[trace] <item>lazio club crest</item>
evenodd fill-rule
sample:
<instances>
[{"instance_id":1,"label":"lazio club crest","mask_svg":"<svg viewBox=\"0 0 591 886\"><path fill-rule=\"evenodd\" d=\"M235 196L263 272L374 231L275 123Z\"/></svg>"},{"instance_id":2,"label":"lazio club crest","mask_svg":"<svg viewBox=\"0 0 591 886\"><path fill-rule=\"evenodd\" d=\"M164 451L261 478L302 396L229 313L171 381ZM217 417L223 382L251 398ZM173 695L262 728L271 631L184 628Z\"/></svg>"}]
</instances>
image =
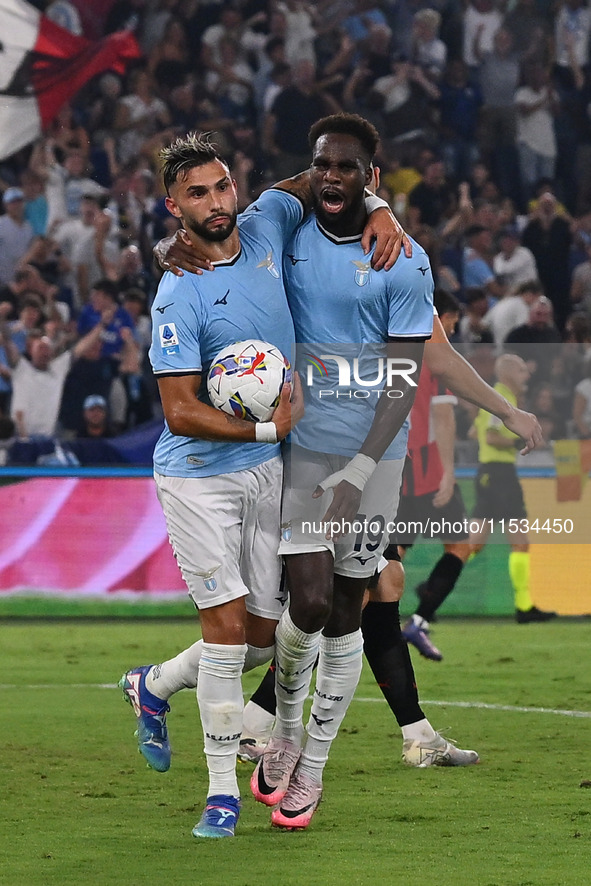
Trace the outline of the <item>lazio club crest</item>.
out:
<instances>
[{"instance_id":1,"label":"lazio club crest","mask_svg":"<svg viewBox=\"0 0 591 886\"><path fill-rule=\"evenodd\" d=\"M358 286L364 286L368 282L370 274L370 262L352 261L352 262L356 268L355 275L355 281Z\"/></svg>"},{"instance_id":2,"label":"lazio club crest","mask_svg":"<svg viewBox=\"0 0 591 886\"><path fill-rule=\"evenodd\" d=\"M215 573L219 567L217 566L210 570L206 573L202 575L205 587L209 591L215 591L217 587L217 582L214 576L214 572Z\"/></svg>"},{"instance_id":3,"label":"lazio club crest","mask_svg":"<svg viewBox=\"0 0 591 886\"><path fill-rule=\"evenodd\" d=\"M257 263L257 268L263 267L267 269L270 274L277 279L281 276L274 262L272 252L270 250L267 254L265 259L258 264Z\"/></svg>"}]
</instances>

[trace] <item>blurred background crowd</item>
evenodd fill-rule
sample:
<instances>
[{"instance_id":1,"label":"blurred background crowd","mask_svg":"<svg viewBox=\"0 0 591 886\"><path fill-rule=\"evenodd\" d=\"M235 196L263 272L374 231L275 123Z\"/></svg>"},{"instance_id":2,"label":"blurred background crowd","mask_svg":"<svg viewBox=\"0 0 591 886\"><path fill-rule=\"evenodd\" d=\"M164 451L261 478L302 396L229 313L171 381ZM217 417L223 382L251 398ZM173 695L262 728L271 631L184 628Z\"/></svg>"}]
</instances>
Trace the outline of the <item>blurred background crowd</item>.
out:
<instances>
[{"instance_id":1,"label":"blurred background crowd","mask_svg":"<svg viewBox=\"0 0 591 886\"><path fill-rule=\"evenodd\" d=\"M380 132L381 195L430 257L437 287L457 299L459 320L454 340L488 380L493 378L495 356L509 346L527 357L532 372L526 405L541 417L548 443L563 436L591 437L591 10L583 0L298 0L102 0L89 5L68 0L31 4L70 32L94 39L132 28L144 54L122 77L110 70L92 79L62 110L41 139L0 162L0 439L14 440L112 438L160 421L161 413L147 358L150 336L149 310L158 280L152 257L153 244L176 229L177 221L166 211L158 167L158 149L189 130L212 130L236 177L241 209L272 183L309 165L307 130L318 117L344 109L370 118ZM457 422L460 437L468 434L469 419Z\"/></svg>"}]
</instances>

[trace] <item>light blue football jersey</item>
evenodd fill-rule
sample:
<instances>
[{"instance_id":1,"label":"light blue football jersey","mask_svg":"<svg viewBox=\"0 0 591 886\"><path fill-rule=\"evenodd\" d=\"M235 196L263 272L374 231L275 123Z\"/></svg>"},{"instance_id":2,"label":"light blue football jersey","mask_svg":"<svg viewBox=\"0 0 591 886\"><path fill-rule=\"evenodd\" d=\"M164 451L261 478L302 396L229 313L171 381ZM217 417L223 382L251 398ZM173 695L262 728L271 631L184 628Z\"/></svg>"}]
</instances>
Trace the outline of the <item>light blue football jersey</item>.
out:
<instances>
[{"instance_id":1,"label":"light blue football jersey","mask_svg":"<svg viewBox=\"0 0 591 886\"><path fill-rule=\"evenodd\" d=\"M202 275L186 274L179 278L167 271L162 278L152 308L153 335L149 354L155 376L194 374L202 375L199 399L209 404L206 379L211 362L221 349L237 341L253 338L273 343L291 362L294 339L293 325L286 298L282 268L282 255L285 246L303 215L302 205L298 199L280 190L266 192L238 218L241 248L237 257L229 262L217 264L215 270ZM155 448L154 467L159 474L180 477L201 477L249 469L279 454L279 445L257 443L219 442L173 435L166 424Z\"/></svg>"},{"instance_id":2,"label":"light blue football jersey","mask_svg":"<svg viewBox=\"0 0 591 886\"><path fill-rule=\"evenodd\" d=\"M375 271L370 266L371 254L363 254L360 237L336 238L324 230L312 214L295 232L285 251L284 268L288 300L294 323L297 345L296 365L303 384L306 409L305 416L292 432L292 441L309 450L352 456L358 452L369 431L388 369L384 354L384 343L390 338L429 339L433 323L433 280L429 260L424 250L413 240L413 256L409 260L402 252L391 271ZM386 452L384 458L402 458L406 452L408 425L407 420Z\"/></svg>"}]
</instances>

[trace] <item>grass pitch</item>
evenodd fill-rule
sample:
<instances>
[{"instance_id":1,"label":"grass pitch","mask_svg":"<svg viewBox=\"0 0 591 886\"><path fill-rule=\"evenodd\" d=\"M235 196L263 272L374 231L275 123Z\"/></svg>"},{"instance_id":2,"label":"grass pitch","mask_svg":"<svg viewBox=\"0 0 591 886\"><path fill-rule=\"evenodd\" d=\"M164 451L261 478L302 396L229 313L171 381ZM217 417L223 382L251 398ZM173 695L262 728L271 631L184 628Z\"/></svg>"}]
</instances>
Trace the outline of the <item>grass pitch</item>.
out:
<instances>
[{"instance_id":1,"label":"grass pitch","mask_svg":"<svg viewBox=\"0 0 591 886\"><path fill-rule=\"evenodd\" d=\"M262 886L375 886L380 883L413 886L586 886L591 880L591 690L589 679L590 621L518 626L508 621L444 621L436 626L435 641L446 657L440 665L413 656L425 712L436 728L446 728L461 746L478 749L483 763L464 769L408 769L400 763L401 735L367 668L328 763L323 801L308 832L286 833L269 828L269 810L253 802L248 789L251 767L240 766L243 812L235 840L197 841L190 833L202 810L206 781L201 732L193 692L177 695L169 719L174 755L171 770L163 775L147 769L135 748L133 713L114 686L125 668L166 658L196 639L196 625L189 621L3 622L4 653L0 692L4 751L0 777L0 881L7 886L126 884ZM255 687L259 673L244 678L247 690Z\"/></svg>"}]
</instances>

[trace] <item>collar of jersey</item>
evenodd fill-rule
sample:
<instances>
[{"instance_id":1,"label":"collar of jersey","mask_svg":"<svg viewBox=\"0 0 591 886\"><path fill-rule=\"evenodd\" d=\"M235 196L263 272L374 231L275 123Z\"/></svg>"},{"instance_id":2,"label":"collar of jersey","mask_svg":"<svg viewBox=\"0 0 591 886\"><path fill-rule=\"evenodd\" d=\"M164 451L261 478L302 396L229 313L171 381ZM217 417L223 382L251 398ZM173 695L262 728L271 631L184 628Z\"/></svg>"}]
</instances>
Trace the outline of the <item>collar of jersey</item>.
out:
<instances>
[{"instance_id":1,"label":"collar of jersey","mask_svg":"<svg viewBox=\"0 0 591 886\"><path fill-rule=\"evenodd\" d=\"M323 235L332 242L338 245L347 244L360 241L362 238L362 233L355 235L344 237L338 237L328 231L322 226L316 217L316 221L318 228Z\"/></svg>"},{"instance_id":2,"label":"collar of jersey","mask_svg":"<svg viewBox=\"0 0 591 886\"><path fill-rule=\"evenodd\" d=\"M241 246L237 253L233 256L231 258L212 262L215 267L230 266L237 262L242 252L242 248Z\"/></svg>"}]
</instances>

